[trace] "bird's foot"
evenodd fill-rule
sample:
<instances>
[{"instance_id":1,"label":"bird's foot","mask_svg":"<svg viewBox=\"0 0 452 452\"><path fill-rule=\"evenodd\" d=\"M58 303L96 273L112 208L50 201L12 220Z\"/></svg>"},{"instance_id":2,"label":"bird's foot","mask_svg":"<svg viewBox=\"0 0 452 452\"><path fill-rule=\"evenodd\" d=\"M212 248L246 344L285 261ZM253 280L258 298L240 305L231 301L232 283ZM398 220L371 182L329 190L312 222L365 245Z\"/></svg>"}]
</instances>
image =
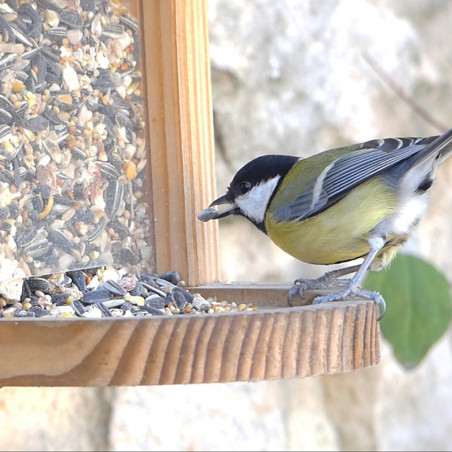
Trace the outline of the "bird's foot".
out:
<instances>
[{"instance_id":1,"label":"bird's foot","mask_svg":"<svg viewBox=\"0 0 452 452\"><path fill-rule=\"evenodd\" d=\"M384 315L386 311L386 304L384 298L377 292L365 290L358 287L349 287L344 290L338 292L316 297L313 301L313 304L318 304L330 302L335 301L339 301L349 297L358 297L374 301L379 307L380 314L377 320L380 320Z\"/></svg>"},{"instance_id":2,"label":"bird's foot","mask_svg":"<svg viewBox=\"0 0 452 452\"><path fill-rule=\"evenodd\" d=\"M313 300L312 304L318 304L335 301L339 301L349 297L359 297L370 300L373 300L379 307L380 314L377 320L379 320L384 316L386 309L386 304L384 299L379 293L362 289L358 286L355 286L350 279L331 279L327 274L317 279L299 279L294 282L294 286L289 290L288 297L288 302L289 306L293 306L292 299L298 294L302 299L304 295L304 291L321 289L331 287L346 287L345 289L335 293L331 293L322 296L318 296Z\"/></svg>"},{"instance_id":3,"label":"bird's foot","mask_svg":"<svg viewBox=\"0 0 452 452\"><path fill-rule=\"evenodd\" d=\"M294 286L289 290L288 297L288 304L293 307L292 300L293 298L298 295L302 298L304 298L304 292L310 290L315 290L332 287L338 287L349 286L351 282L351 279L341 279L331 278L327 272L323 276L316 279L307 279L301 278L294 281Z\"/></svg>"}]
</instances>

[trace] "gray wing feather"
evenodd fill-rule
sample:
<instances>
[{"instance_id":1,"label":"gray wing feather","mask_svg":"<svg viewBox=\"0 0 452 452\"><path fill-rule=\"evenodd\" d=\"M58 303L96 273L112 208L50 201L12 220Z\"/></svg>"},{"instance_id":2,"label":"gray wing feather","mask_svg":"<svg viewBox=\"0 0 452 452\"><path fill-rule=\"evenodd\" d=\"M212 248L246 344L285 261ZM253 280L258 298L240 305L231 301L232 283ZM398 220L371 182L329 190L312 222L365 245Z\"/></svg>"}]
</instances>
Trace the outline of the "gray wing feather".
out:
<instances>
[{"instance_id":1,"label":"gray wing feather","mask_svg":"<svg viewBox=\"0 0 452 452\"><path fill-rule=\"evenodd\" d=\"M338 201L350 190L357 185L413 155L432 141L435 137L426 138L409 138L374 140L364 143L361 149L349 153L337 159L324 174L320 175L323 179L321 186L316 188L317 177L310 188L299 195L290 203L276 212L276 217L281 221L288 221L293 220L300 221L316 214Z\"/></svg>"}]
</instances>

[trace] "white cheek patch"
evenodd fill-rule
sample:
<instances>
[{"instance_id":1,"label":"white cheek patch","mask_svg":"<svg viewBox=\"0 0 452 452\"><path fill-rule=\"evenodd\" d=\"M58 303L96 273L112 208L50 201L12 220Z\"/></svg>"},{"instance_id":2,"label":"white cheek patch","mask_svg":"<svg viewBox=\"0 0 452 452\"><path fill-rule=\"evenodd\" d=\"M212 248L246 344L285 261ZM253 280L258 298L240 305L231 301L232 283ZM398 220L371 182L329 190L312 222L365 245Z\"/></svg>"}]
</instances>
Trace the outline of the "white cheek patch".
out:
<instances>
[{"instance_id":1,"label":"white cheek patch","mask_svg":"<svg viewBox=\"0 0 452 452\"><path fill-rule=\"evenodd\" d=\"M277 177L264 181L254 187L248 192L236 198L235 202L245 216L257 223L262 223L265 217L265 213L270 199L281 176L277 176Z\"/></svg>"}]
</instances>

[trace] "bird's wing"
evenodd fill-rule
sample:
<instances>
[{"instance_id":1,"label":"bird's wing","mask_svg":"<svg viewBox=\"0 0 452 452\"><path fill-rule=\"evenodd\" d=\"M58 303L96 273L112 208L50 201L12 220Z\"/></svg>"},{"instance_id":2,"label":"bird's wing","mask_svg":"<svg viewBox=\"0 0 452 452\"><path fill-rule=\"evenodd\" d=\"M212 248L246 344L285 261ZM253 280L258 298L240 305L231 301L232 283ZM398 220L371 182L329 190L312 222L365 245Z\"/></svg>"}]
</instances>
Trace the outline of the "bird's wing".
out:
<instances>
[{"instance_id":1,"label":"bird's wing","mask_svg":"<svg viewBox=\"0 0 452 452\"><path fill-rule=\"evenodd\" d=\"M291 202L282 207L275 212L275 218L279 221L301 221L318 213L335 203L354 187L398 163L408 158L433 141L437 137L415 138L391 138L369 141L364 143L357 149L340 156L324 169L313 181L309 188L301 193Z\"/></svg>"}]
</instances>

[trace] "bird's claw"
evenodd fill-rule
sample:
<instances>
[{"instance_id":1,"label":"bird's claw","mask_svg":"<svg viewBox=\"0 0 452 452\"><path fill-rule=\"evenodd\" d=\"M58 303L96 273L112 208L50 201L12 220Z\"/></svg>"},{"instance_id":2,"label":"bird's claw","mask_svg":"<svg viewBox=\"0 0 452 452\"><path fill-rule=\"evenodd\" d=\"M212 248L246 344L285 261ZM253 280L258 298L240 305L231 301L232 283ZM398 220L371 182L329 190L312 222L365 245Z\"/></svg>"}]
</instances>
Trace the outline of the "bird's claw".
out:
<instances>
[{"instance_id":1,"label":"bird's claw","mask_svg":"<svg viewBox=\"0 0 452 452\"><path fill-rule=\"evenodd\" d=\"M386 311L386 304L384 298L379 293L362 289L359 287L353 287L350 283L350 279L340 279L332 280L322 277L317 279L298 279L294 282L294 286L289 290L288 297L288 302L289 306L294 306L292 303L292 299L297 295L303 298L305 290L312 290L334 286L348 286L346 289L335 293L331 293L322 296L318 296L313 300L313 304L318 304L335 301L339 301L349 297L359 297L370 300L373 300L379 307L380 314L377 320L381 320Z\"/></svg>"},{"instance_id":2,"label":"bird's claw","mask_svg":"<svg viewBox=\"0 0 452 452\"><path fill-rule=\"evenodd\" d=\"M379 321L384 315L386 311L386 304L384 298L377 292L365 290L358 287L359 288L348 288L345 290L338 292L316 297L313 301L313 304L319 304L334 301L339 301L345 298L350 297L358 297L374 301L379 307L380 314L377 320Z\"/></svg>"},{"instance_id":3,"label":"bird's claw","mask_svg":"<svg viewBox=\"0 0 452 452\"><path fill-rule=\"evenodd\" d=\"M295 280L293 285L289 291L288 296L288 302L289 306L293 306L292 301L293 298L298 295L302 298L304 298L304 292L307 290L316 290L329 287L336 286L348 286L350 283L350 279L332 279L328 277L328 274L323 275L323 276L316 279L308 279L300 278Z\"/></svg>"}]
</instances>

